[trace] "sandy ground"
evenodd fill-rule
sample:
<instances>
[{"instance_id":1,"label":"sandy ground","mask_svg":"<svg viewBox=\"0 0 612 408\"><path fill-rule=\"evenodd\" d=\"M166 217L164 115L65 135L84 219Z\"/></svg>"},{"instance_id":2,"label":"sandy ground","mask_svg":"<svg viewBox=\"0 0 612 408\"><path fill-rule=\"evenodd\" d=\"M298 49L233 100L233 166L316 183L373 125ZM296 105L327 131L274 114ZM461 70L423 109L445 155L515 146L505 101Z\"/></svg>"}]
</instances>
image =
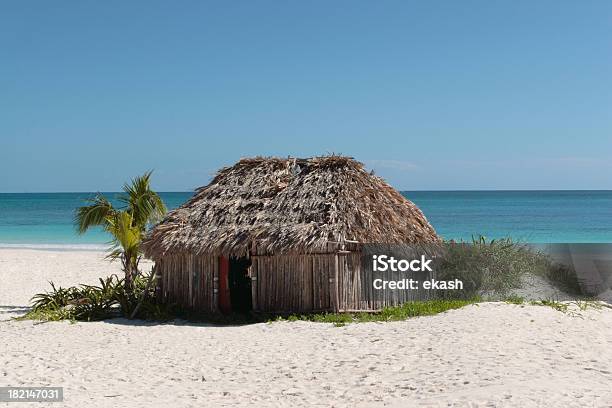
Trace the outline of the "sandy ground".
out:
<instances>
[{"instance_id":1,"label":"sandy ground","mask_svg":"<svg viewBox=\"0 0 612 408\"><path fill-rule=\"evenodd\" d=\"M13 321L8 319L23 312L32 294L46 289L48 279L63 285L97 282L97 277L118 272L118 265L109 265L97 252L58 252L9 249L0 251L0 386L64 386L65 402L51 405L68 407L211 406L297 406L498 407L612 407L612 309L605 307L563 314L548 307L484 303L430 317L412 319L404 322L355 324L339 327L327 324L290 322L224 327L180 323L154 324L117 319L104 322L86 323ZM20 407L44 405L21 403Z\"/></svg>"}]
</instances>

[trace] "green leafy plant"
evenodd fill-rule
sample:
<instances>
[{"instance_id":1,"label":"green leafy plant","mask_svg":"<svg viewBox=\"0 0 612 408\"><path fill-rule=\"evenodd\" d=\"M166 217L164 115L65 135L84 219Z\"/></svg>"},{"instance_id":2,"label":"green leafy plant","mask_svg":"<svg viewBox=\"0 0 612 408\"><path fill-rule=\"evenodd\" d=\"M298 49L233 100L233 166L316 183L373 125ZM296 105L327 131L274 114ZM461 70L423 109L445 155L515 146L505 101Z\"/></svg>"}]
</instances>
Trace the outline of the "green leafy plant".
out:
<instances>
[{"instance_id":1,"label":"green leafy plant","mask_svg":"<svg viewBox=\"0 0 612 408\"><path fill-rule=\"evenodd\" d=\"M57 287L51 282L51 291L37 294L32 299L32 310L23 318L39 320L68 320L91 321L121 316L128 317L138 317L159 320L165 320L171 316L170 307L165 305L159 305L154 302L154 294L149 284L150 276L139 276L133 281L133 285L129 290L125 284L125 280L114 275L105 279L99 279L100 285L83 285L67 288ZM133 313L137 304L142 304L138 314Z\"/></svg>"},{"instance_id":2,"label":"green leafy plant","mask_svg":"<svg viewBox=\"0 0 612 408\"><path fill-rule=\"evenodd\" d=\"M32 311L39 311L45 309L49 310L54 309L58 309L68 305L77 295L75 294L76 288L72 287L68 288L56 287L53 282L49 282L51 286L52 290L48 292L36 294L32 299Z\"/></svg>"}]
</instances>

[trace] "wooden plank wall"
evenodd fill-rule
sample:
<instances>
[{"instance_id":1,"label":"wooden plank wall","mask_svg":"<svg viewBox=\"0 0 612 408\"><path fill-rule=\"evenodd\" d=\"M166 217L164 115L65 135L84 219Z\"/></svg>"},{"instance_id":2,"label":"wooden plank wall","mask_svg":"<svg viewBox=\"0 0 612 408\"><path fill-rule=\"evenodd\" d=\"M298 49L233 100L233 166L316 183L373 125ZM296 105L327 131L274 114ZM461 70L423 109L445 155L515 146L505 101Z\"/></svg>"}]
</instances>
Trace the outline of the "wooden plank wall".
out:
<instances>
[{"instance_id":1,"label":"wooden plank wall","mask_svg":"<svg viewBox=\"0 0 612 408\"><path fill-rule=\"evenodd\" d=\"M250 273L252 281L253 305L255 310L269 312L301 312L330 310L332 302L330 291L330 278L333 278L333 271L335 259L335 254L314 254L312 255L279 255L275 256L263 255L253 255Z\"/></svg>"},{"instance_id":2,"label":"wooden plank wall","mask_svg":"<svg viewBox=\"0 0 612 408\"><path fill-rule=\"evenodd\" d=\"M167 303L174 303L182 307L205 312L216 312L218 308L217 294L218 286L218 258L211 256L182 255L165 256L163 260L156 262L158 272L161 276L159 287L160 301Z\"/></svg>"},{"instance_id":3,"label":"wooden plank wall","mask_svg":"<svg viewBox=\"0 0 612 408\"><path fill-rule=\"evenodd\" d=\"M416 290L376 290L373 286L374 277L371 270L362 267L361 252L351 252L339 255L339 298L340 310L348 311L367 310L372 311L379 310L387 306L395 306L411 301L432 299L433 292L420 288ZM412 278L421 282L426 279L435 277L425 272L414 273L398 272L387 272L377 272L376 277L386 280L394 280L398 281L405 278Z\"/></svg>"}]
</instances>

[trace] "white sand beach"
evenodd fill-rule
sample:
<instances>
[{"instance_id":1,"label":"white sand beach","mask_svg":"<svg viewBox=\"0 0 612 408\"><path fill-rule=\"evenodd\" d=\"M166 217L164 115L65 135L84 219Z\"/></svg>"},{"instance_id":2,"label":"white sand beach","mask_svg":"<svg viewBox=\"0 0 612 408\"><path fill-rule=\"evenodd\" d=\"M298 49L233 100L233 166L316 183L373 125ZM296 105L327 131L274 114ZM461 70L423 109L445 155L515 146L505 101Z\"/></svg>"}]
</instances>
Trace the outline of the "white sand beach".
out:
<instances>
[{"instance_id":1,"label":"white sand beach","mask_svg":"<svg viewBox=\"0 0 612 408\"><path fill-rule=\"evenodd\" d=\"M120 272L118 264L109 264L100 252L73 251L67 252L0 248L0 386L63 386L65 401L51 406L92 407L287 406L307 406L490 407L612 407L612 309L605 307L581 311L574 307L571 313L562 313L549 307L498 303L484 303L430 317L417 318L402 322L352 324L342 327L326 324L302 322L280 322L228 327L195 324L179 321L162 324L120 319L90 323L14 321L10 319L25 312L31 295L48 289L48 279L62 285L97 282L97 278Z\"/></svg>"}]
</instances>

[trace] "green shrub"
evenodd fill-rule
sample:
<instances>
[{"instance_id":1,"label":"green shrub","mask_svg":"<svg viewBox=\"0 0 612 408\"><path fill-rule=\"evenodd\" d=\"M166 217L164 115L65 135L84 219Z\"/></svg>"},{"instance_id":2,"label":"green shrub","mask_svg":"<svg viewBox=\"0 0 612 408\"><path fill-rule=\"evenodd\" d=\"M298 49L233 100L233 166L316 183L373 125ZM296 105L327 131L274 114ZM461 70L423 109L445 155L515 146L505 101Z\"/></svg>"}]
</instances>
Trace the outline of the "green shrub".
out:
<instances>
[{"instance_id":1,"label":"green shrub","mask_svg":"<svg viewBox=\"0 0 612 408\"><path fill-rule=\"evenodd\" d=\"M39 312L45 310L56 310L66 306L77 297L75 292L79 289L73 287L69 288L55 287L54 282L49 282L52 290L49 292L36 294L32 299L32 310Z\"/></svg>"},{"instance_id":2,"label":"green shrub","mask_svg":"<svg viewBox=\"0 0 612 408\"><path fill-rule=\"evenodd\" d=\"M542 270L537 270L536 273L547 280L556 287L567 293L575 295L583 295L582 289L577 277L576 271L571 267L549 261L548 266Z\"/></svg>"},{"instance_id":3,"label":"green shrub","mask_svg":"<svg viewBox=\"0 0 612 408\"><path fill-rule=\"evenodd\" d=\"M546 269L550 267L550 262L545 255L532 249L526 245L514 242L510 239L504 239L487 241L483 236L473 239L471 243L461 243L449 242L445 244L445 252L440 261L437 273L437 279L442 280L460 279L463 283L464 290L440 291L438 295L444 298L452 298L456 297L469 298L483 294L487 294L501 298L506 296L510 290L521 286L523 277L526 273L544 274Z\"/></svg>"},{"instance_id":4,"label":"green shrub","mask_svg":"<svg viewBox=\"0 0 612 408\"><path fill-rule=\"evenodd\" d=\"M137 317L158 319L169 316L168 306L155 304L153 289L145 292L149 276L141 276L134 280L134 290L127 290L123 280L114 275L105 279L99 278L100 285L83 285L67 288L57 287L50 281L51 288L49 292L36 294L32 299L32 310L24 317L29 319L44 320L67 320L92 321L121 316L130 317L134 309L143 296L145 297Z\"/></svg>"}]
</instances>

